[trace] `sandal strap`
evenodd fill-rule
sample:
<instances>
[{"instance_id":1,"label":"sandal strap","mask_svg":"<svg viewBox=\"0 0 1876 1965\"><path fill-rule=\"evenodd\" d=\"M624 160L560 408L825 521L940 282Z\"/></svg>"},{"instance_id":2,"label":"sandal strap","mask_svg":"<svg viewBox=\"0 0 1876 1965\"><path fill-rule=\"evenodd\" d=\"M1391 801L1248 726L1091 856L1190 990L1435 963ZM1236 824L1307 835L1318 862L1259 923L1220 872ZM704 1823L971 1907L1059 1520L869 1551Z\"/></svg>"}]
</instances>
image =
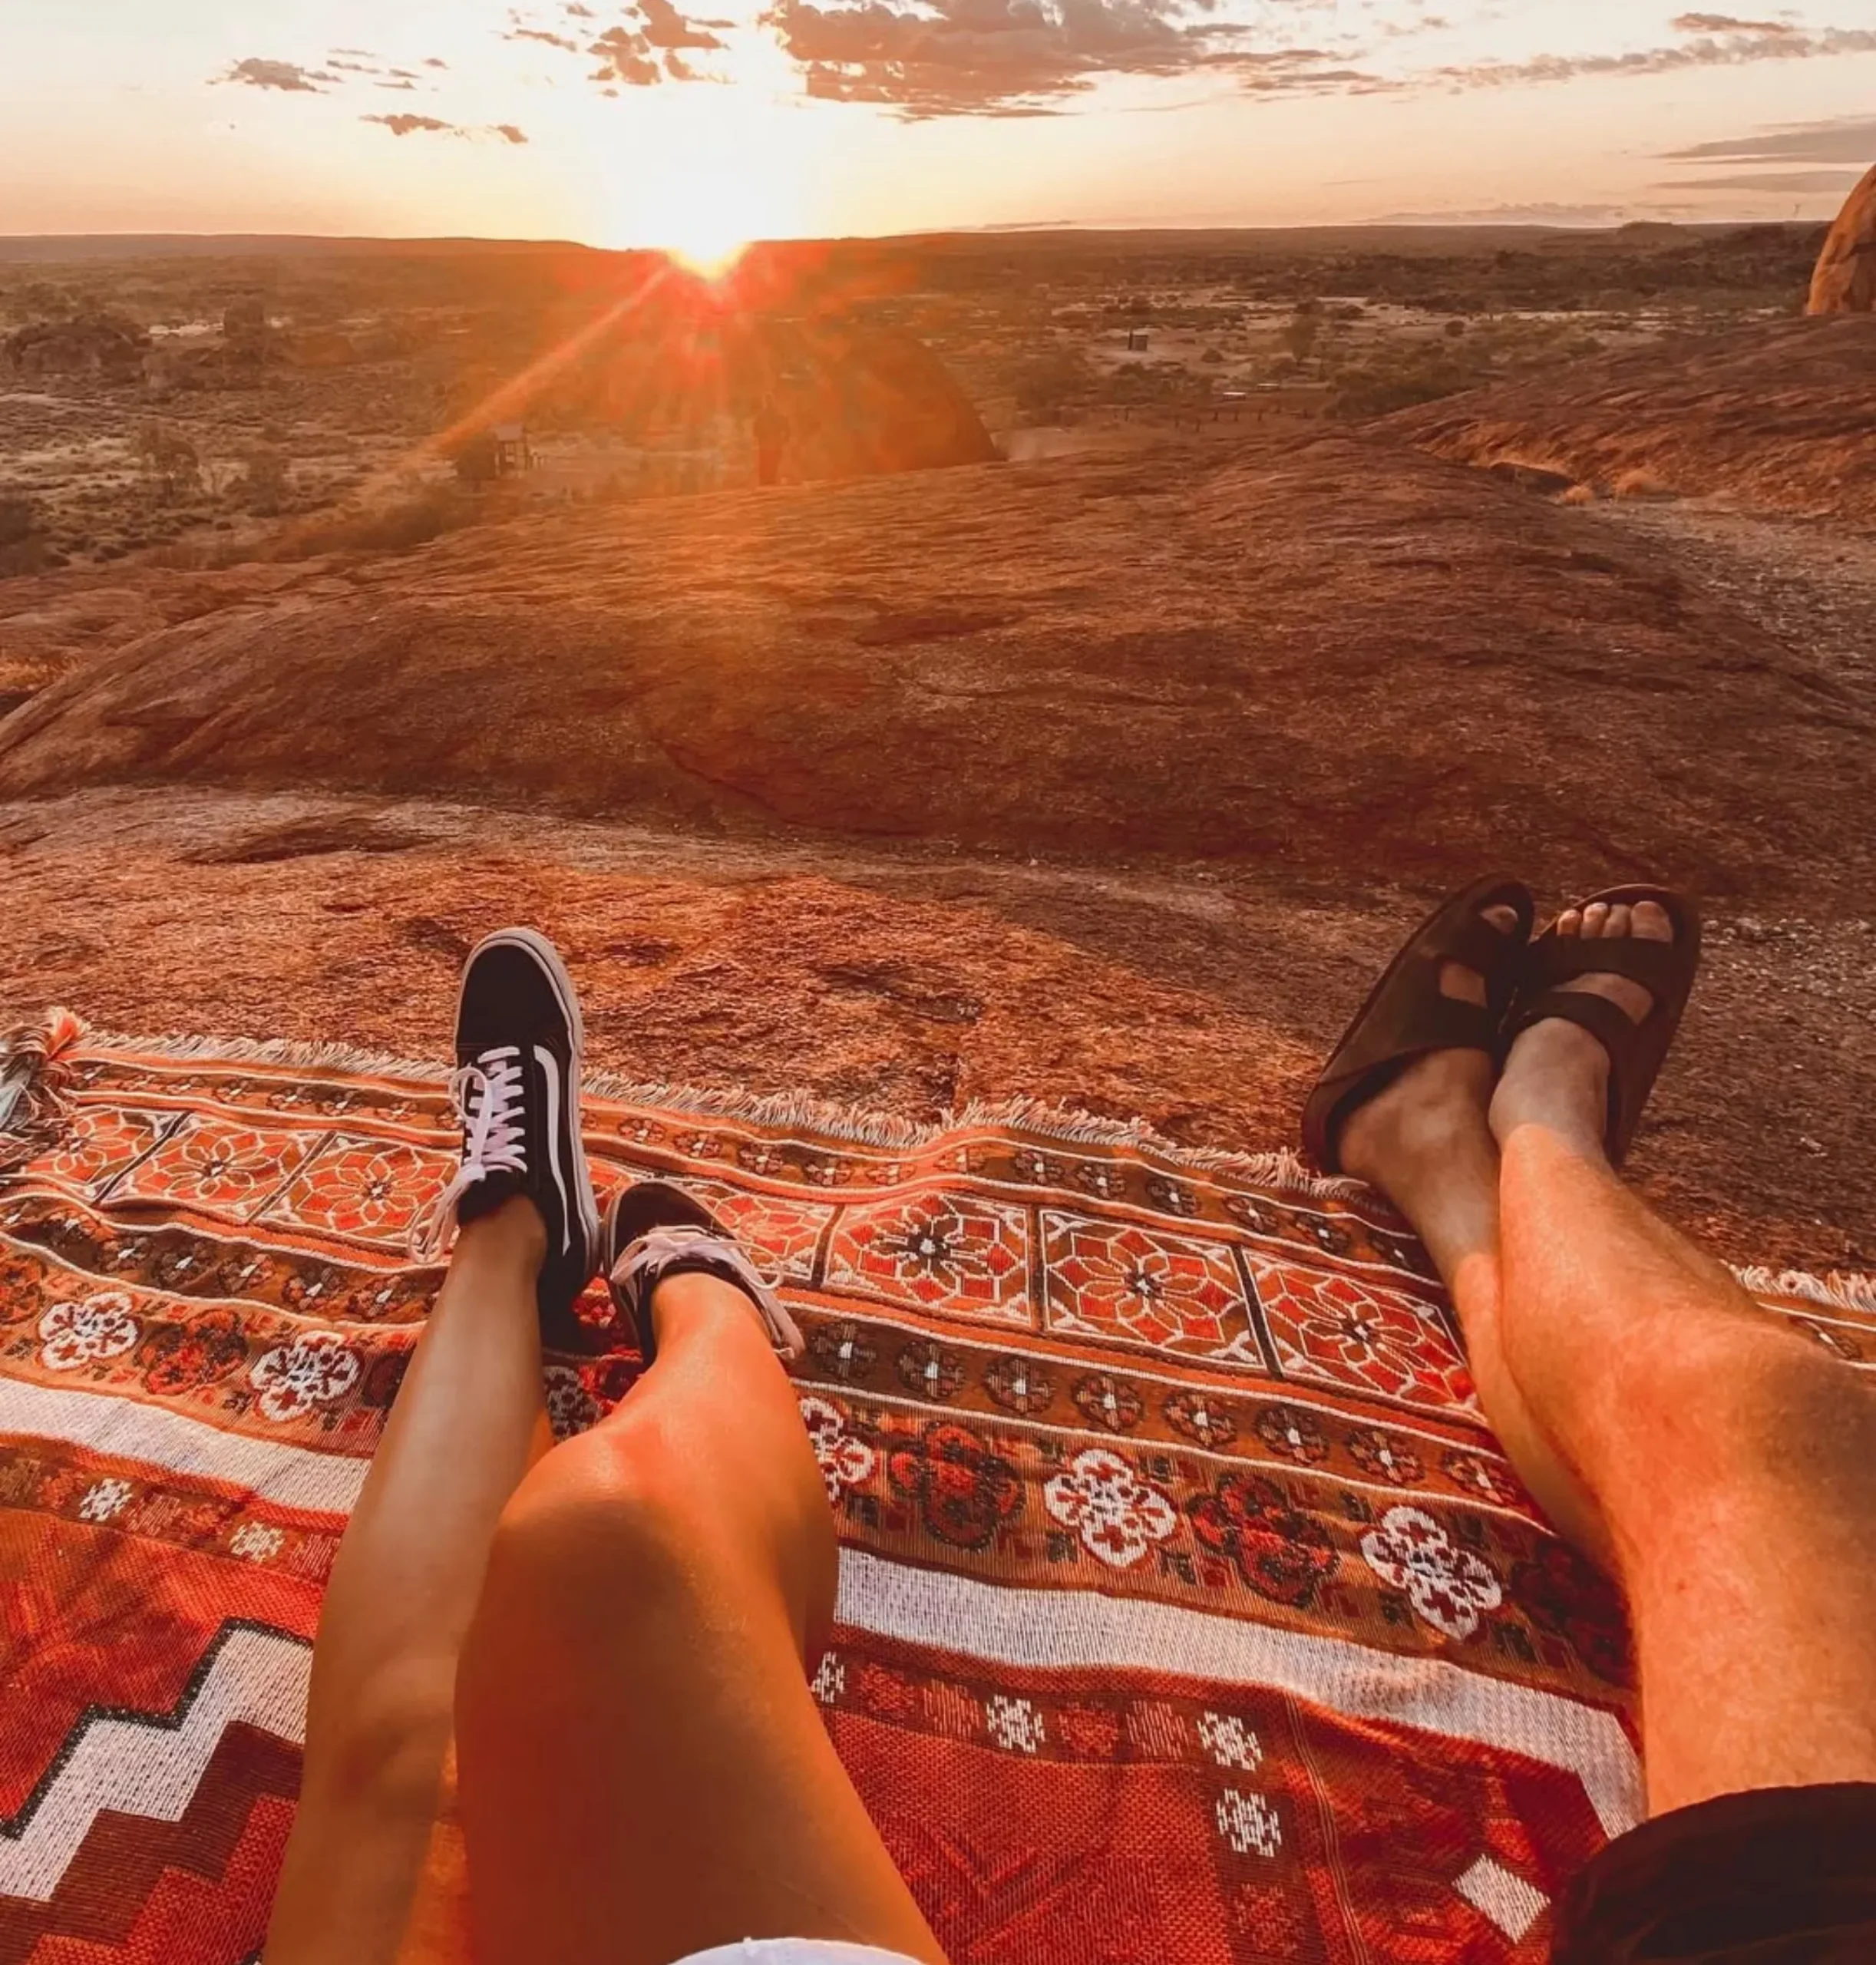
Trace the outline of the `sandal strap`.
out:
<instances>
[{"instance_id":1,"label":"sandal strap","mask_svg":"<svg viewBox=\"0 0 1876 1965\"><path fill-rule=\"evenodd\" d=\"M1476 973L1485 981L1488 999L1496 996L1501 1010L1517 983L1518 964L1507 958L1522 952L1522 938L1505 933L1485 919L1482 912L1475 912L1425 943L1424 952L1433 961L1455 963Z\"/></svg>"},{"instance_id":2,"label":"sandal strap","mask_svg":"<svg viewBox=\"0 0 1876 1965\"><path fill-rule=\"evenodd\" d=\"M1642 1027L1620 1006L1606 996L1577 991L1555 989L1543 991L1521 1003L1508 1035L1513 1039L1539 1022L1555 1019L1571 1022L1596 1038L1609 1055L1612 1065L1612 1089L1619 1078L1620 1062L1634 1046Z\"/></svg>"},{"instance_id":3,"label":"sandal strap","mask_svg":"<svg viewBox=\"0 0 1876 1965\"><path fill-rule=\"evenodd\" d=\"M1533 948L1531 980L1549 984L1595 974L1617 975L1650 989L1660 999L1684 973L1687 954L1675 942L1644 940L1632 936L1606 939L1551 935Z\"/></svg>"},{"instance_id":4,"label":"sandal strap","mask_svg":"<svg viewBox=\"0 0 1876 1965\"><path fill-rule=\"evenodd\" d=\"M649 1303L658 1284L672 1276L686 1273L708 1273L739 1290L751 1302L774 1349L788 1362L795 1362L805 1354L806 1345L799 1326L744 1250L732 1240L692 1224L677 1224L653 1228L626 1249L613 1267L609 1280L615 1303L631 1319L642 1355L649 1364L654 1353Z\"/></svg>"}]
</instances>

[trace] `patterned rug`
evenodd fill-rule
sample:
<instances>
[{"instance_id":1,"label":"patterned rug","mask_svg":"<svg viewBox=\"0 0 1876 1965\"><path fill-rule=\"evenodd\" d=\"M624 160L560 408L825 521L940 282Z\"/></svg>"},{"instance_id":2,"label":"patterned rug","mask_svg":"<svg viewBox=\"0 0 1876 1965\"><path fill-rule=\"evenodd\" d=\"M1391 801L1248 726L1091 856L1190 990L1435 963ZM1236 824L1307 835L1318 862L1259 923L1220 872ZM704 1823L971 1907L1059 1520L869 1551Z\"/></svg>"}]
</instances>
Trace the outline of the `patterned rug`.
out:
<instances>
[{"instance_id":1,"label":"patterned rug","mask_svg":"<svg viewBox=\"0 0 1876 1965\"><path fill-rule=\"evenodd\" d=\"M1251 1965L1251 1961L1537 1961L1558 1890L1638 1809L1625 1632L1613 1590L1546 1528L1480 1420L1448 1309L1417 1246L1363 1190L1307 1181L1294 1163L1188 1154L1095 1121L973 1112L931 1134L792 1105L619 1091L589 1105L587 1141L599 1191L654 1171L691 1184L777 1270L811 1343L799 1392L844 1541L837 1639L814 1681L834 1740L956 1965ZM0 1058L0 1960L234 1965L258 1947L296 1792L305 1683L322 1587L438 1274L405 1266L406 1227L453 1157L436 1076L276 1048L107 1041L58 1016ZM1762 1299L1853 1363L1876 1369L1876 1301L1866 1283L1752 1276ZM632 1360L549 1363L551 1414L563 1433L593 1423L629 1386Z\"/></svg>"}]
</instances>

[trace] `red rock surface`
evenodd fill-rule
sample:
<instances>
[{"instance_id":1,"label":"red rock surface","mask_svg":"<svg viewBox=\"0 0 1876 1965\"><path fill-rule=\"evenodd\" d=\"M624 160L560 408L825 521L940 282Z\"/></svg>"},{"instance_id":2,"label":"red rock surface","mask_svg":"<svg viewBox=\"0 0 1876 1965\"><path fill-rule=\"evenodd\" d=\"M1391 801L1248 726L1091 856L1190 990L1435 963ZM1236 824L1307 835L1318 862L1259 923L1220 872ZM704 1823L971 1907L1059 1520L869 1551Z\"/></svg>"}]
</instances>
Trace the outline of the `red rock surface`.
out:
<instances>
[{"instance_id":1,"label":"red rock surface","mask_svg":"<svg viewBox=\"0 0 1876 1965\"><path fill-rule=\"evenodd\" d=\"M747 832L889 836L1000 851L1207 857L1319 877L1453 881L1501 858L1544 878L1652 870L1722 897L1805 899L1870 871L1876 843L1841 816L1873 724L1860 698L1582 517L1399 446L1338 437L1301 447L1172 451L923 474L844 487L659 501L629 514L477 529L409 556L328 564L266 592L232 576L226 605L78 667L0 726L0 797L128 781L421 794Z\"/></svg>"},{"instance_id":2,"label":"red rock surface","mask_svg":"<svg viewBox=\"0 0 1876 1965\"><path fill-rule=\"evenodd\" d=\"M1853 191L1826 239L1811 288L1808 310L1812 315L1876 312L1876 168L1872 168Z\"/></svg>"},{"instance_id":3,"label":"red rock surface","mask_svg":"<svg viewBox=\"0 0 1876 1965\"><path fill-rule=\"evenodd\" d=\"M1798 319L1709 337L1677 336L1641 348L1551 369L1402 413L1385 425L1440 456L1481 466L1508 460L1561 471L1605 490L1624 490L1624 479L1683 497L1717 497L1742 507L1830 517L1876 526L1876 419L1872 419L1871 378L1876 372L1876 318Z\"/></svg>"}]
</instances>

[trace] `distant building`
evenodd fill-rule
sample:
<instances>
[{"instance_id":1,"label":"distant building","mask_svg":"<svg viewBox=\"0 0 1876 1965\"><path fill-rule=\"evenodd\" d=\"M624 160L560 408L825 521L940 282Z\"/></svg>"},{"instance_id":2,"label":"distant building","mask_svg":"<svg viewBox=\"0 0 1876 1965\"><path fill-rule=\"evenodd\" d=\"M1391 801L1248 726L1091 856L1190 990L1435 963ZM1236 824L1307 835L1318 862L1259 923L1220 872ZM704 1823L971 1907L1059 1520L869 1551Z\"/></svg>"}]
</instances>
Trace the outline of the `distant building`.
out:
<instances>
[{"instance_id":1,"label":"distant building","mask_svg":"<svg viewBox=\"0 0 1876 1965\"><path fill-rule=\"evenodd\" d=\"M494 425L487 434L493 447L494 475L498 478L523 476L533 469L534 458L524 423L517 421Z\"/></svg>"}]
</instances>

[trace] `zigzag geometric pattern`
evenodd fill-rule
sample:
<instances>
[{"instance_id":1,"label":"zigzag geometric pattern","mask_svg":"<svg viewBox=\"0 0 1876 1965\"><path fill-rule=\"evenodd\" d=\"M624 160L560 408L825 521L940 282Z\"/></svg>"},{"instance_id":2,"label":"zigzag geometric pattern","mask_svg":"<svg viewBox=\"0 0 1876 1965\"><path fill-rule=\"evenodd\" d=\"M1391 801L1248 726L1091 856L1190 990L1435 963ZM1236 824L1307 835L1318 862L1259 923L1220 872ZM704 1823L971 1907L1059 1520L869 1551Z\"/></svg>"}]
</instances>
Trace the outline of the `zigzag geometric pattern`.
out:
<instances>
[{"instance_id":1,"label":"zigzag geometric pattern","mask_svg":"<svg viewBox=\"0 0 1876 1965\"><path fill-rule=\"evenodd\" d=\"M1557 1892L1640 1808L1626 1631L1613 1590L1549 1529L1481 1422L1448 1306L1405 1228L1358 1191L1306 1181L1293 1164L1194 1156L1088 1126L979 1117L931 1136L794 1109L680 1111L628 1096L590 1102L586 1146L599 1194L649 1173L694 1184L775 1274L808 1342L798 1389L844 1548L837 1633L814 1682L834 1742L955 1965L1062 1965L1163 1956L1188 1965L1540 1964ZM358 1063L79 1042L59 1058L65 1109L0 1159L0 1965L238 1965L260 1947L297 1788L309 1651L333 1558L438 1276L405 1265L405 1229L450 1154L441 1083ZM1876 1300L1862 1284L1752 1276L1761 1302L1855 1370L1876 1370ZM563 1434L594 1424L630 1387L632 1361L548 1361L549 1413Z\"/></svg>"}]
</instances>

